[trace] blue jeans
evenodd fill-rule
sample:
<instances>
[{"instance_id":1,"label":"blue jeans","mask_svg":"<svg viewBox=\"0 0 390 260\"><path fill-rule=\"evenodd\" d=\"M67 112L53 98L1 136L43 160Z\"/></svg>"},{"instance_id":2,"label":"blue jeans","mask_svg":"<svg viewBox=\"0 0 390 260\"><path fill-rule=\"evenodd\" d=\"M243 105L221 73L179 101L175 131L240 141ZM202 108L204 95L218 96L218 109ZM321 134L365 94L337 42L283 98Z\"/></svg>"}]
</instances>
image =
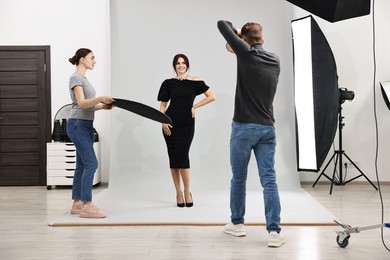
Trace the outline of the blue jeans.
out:
<instances>
[{"instance_id":1,"label":"blue jeans","mask_svg":"<svg viewBox=\"0 0 390 260\"><path fill-rule=\"evenodd\" d=\"M247 171L252 149L256 158L260 182L263 188L263 195L265 211L266 225L267 232L275 231L280 232L280 213L281 209L278 189L276 181L276 176L274 167L276 139L274 127L266 125L247 123L239 123L233 121L230 142L230 159L233 176L231 182L230 198L231 220L233 224L243 224L245 212Z\"/></svg>"},{"instance_id":2,"label":"blue jeans","mask_svg":"<svg viewBox=\"0 0 390 260\"><path fill-rule=\"evenodd\" d=\"M70 118L67 121L67 133L69 137L75 145L76 149L76 168L74 173L72 191L72 199L77 200L81 200L85 202L92 202L92 190L94 174L98 166L98 163L93 146L94 142L94 133L93 122L94 121Z\"/></svg>"}]
</instances>

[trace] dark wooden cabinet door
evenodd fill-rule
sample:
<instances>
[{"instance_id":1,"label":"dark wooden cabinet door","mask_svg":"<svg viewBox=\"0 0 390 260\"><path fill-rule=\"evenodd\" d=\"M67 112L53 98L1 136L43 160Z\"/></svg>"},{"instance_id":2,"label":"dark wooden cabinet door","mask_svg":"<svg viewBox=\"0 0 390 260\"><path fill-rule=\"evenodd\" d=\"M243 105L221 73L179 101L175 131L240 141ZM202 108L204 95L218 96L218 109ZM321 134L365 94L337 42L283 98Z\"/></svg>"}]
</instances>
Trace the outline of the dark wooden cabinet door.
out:
<instances>
[{"instance_id":1,"label":"dark wooden cabinet door","mask_svg":"<svg viewBox=\"0 0 390 260\"><path fill-rule=\"evenodd\" d=\"M50 46L0 46L0 186L19 185L46 185L46 143L51 141L51 117L50 64Z\"/></svg>"}]
</instances>

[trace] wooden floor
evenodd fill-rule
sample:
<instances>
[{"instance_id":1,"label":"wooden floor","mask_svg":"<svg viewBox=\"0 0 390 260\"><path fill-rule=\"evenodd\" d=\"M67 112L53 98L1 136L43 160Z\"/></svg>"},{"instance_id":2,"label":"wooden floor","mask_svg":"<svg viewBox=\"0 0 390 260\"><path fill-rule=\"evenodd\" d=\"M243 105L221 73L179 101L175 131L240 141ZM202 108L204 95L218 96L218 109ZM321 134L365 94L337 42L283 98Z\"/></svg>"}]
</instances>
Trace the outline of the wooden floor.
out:
<instances>
[{"instance_id":1,"label":"wooden floor","mask_svg":"<svg viewBox=\"0 0 390 260\"><path fill-rule=\"evenodd\" d=\"M247 237L238 238L223 234L223 226L147 226L105 227L51 227L46 223L70 209L70 188L57 188L49 191L44 187L0 187L0 260L29 259L168 259L287 259L291 260L354 259L390 259L390 253L382 243L380 227L351 235L348 247L342 248L336 244L336 231L342 231L342 227L330 226L281 226L286 239L286 244L279 248L267 248L266 243L267 234L263 225L246 227ZM349 225L363 227L381 223L381 207L379 194L370 184L357 182L341 186L334 187L333 194L329 195L329 183L319 184L313 189L310 184L302 186L340 220ZM390 209L390 185L381 185L385 205L385 215L384 222L390 222L390 215L386 214ZM390 229L384 228L384 242L390 247ZM95 194L106 187L99 186L94 188Z\"/></svg>"}]
</instances>

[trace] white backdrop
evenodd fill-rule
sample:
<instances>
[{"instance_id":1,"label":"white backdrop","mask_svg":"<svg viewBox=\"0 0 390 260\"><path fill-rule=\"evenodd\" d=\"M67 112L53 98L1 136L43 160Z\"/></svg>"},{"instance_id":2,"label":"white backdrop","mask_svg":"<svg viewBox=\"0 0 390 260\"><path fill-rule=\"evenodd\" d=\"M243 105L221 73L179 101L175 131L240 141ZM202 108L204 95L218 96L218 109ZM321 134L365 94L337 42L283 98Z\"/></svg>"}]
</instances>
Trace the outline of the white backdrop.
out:
<instances>
[{"instance_id":1,"label":"white backdrop","mask_svg":"<svg viewBox=\"0 0 390 260\"><path fill-rule=\"evenodd\" d=\"M87 223L102 225L107 224L172 223L223 224L229 220L229 193L231 174L229 159L229 147L230 127L232 119L236 76L236 57L225 50L225 41L217 29L217 20L222 19L230 20L238 27L251 20L263 24L265 37L265 49L279 54L282 68L278 90L275 99L275 110L277 139L276 167L282 207L281 219L283 224L333 223L334 216L300 187L299 176L296 170L292 73L292 49L290 25L293 7L285 1L247 0L238 1L232 0L216 1L200 0L190 2L174 0L155 1L149 0L141 1L111 0L112 96L134 100L158 108L157 95L162 81L175 75L171 65L174 54L185 53L190 59L191 73L204 79L216 94L217 101L197 110L195 135L190 153L192 192L195 206L190 209L176 207L175 192L171 177L165 143L161 131L161 124L117 108L112 111L110 173L109 188L94 196L94 202L108 212L108 217L102 220L82 219L67 214L55 220L51 225L81 225ZM255 160L253 155L249 170L246 216L246 223L265 223L262 196Z\"/></svg>"},{"instance_id":2,"label":"white backdrop","mask_svg":"<svg viewBox=\"0 0 390 260\"><path fill-rule=\"evenodd\" d=\"M292 76L292 48L290 23L292 19L293 6L285 1L248 0L238 1L231 0L217 1L200 0L187 2L178 0L156 1L151 0L135 1L113 0L111 4L112 60L112 96L142 102L158 109L157 94L161 83L164 79L174 77L174 72L171 65L174 54L185 53L190 59L191 74L201 77L213 89L217 98L215 102L197 110L195 137L190 153L192 176L192 189L228 189L231 175L229 159L229 148L230 126L232 118L236 76L236 57L225 50L225 41L218 31L216 24L219 19L231 20L238 28L248 21L258 22L264 26L265 41L264 48L280 56L282 69L279 84L274 103L277 134L276 168L280 187L286 188L299 186L299 176L296 170L294 127L294 116ZM116 108L112 117L112 126L110 172L110 188L132 189L137 186L152 188L156 186L175 194L170 174L166 148L161 132L161 124ZM259 181L253 156L249 173L248 187L259 189Z\"/></svg>"}]
</instances>

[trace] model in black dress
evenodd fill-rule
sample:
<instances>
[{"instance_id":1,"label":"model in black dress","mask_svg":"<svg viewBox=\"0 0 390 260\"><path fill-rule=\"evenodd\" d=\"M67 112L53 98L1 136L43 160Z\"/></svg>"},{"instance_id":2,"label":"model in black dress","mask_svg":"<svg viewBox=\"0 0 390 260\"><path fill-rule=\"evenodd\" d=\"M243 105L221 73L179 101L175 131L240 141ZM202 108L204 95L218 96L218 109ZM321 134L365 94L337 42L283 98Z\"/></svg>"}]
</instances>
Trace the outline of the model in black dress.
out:
<instances>
[{"instance_id":1,"label":"model in black dress","mask_svg":"<svg viewBox=\"0 0 390 260\"><path fill-rule=\"evenodd\" d=\"M183 54L177 54L174 59L173 65L177 74L177 77L165 80L161 86L158 95L158 101L161 101L160 111L166 113L172 120L172 124L163 124L163 135L167 145L170 167L177 194L177 205L180 207L191 207L193 204L189 180L190 168L189 151L194 136L195 114L195 109L216 100L210 88L203 81L196 77L187 75L189 61ZM203 94L207 97L194 105L193 103L197 95ZM184 199L181 189L181 178L184 185ZM169 107L167 107L169 101Z\"/></svg>"}]
</instances>

